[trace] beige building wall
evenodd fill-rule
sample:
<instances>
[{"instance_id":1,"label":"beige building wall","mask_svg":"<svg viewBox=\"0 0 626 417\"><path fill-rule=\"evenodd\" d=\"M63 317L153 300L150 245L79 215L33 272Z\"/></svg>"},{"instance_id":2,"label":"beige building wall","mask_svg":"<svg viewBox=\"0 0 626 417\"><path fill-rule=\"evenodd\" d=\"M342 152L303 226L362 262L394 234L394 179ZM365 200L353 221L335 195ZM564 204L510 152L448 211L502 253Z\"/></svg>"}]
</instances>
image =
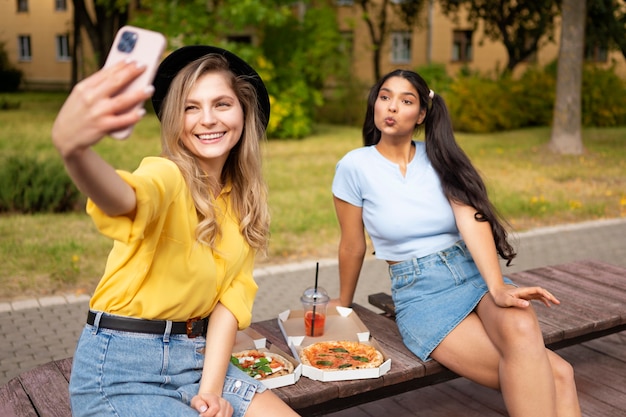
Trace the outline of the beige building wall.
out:
<instances>
[{"instance_id":1,"label":"beige building wall","mask_svg":"<svg viewBox=\"0 0 626 417\"><path fill-rule=\"evenodd\" d=\"M28 10L24 12L17 12L18 0L0 0L0 42L4 43L10 62L24 73L24 79L27 85L40 88L56 88L69 86L71 75L71 60L60 59L57 55L56 35L69 35L72 30L72 10L73 4L71 0L66 0L66 10L62 11L55 10L55 0L27 0ZM20 36L30 36L31 60L20 60L18 54L18 38Z\"/></svg>"},{"instance_id":2,"label":"beige building wall","mask_svg":"<svg viewBox=\"0 0 626 417\"><path fill-rule=\"evenodd\" d=\"M472 59L467 62L455 62L452 58L454 30L473 30L462 14L457 24L443 14L437 2L433 2L432 9L425 8L418 24L408 29L404 24L396 19L395 23L388 26L390 31L398 31L407 30L411 31L411 62L399 64L391 62L391 37L387 38L382 48L381 74L383 74L397 68L410 69L430 64L442 64L446 67L448 74L453 75L464 67L486 74L495 73L496 70L501 70L506 66L508 59L506 49L502 43L489 40L482 33L483 29L481 24L474 32L472 38ZM361 17L362 11L359 5L353 4L338 7L338 22L343 32L353 31L353 52L352 75L370 85L374 80L372 45L368 27ZM515 74L521 74L530 64L543 66L557 59L558 55L558 43L549 41L547 37L540 41L540 48L534 60L519 64L515 70ZM608 68L615 62L615 70L621 77L626 78L626 61L620 52L611 52L606 63L596 62L595 65ZM555 38L558 41L560 35L559 20L557 20ZM388 16L393 15L390 9Z\"/></svg>"}]
</instances>

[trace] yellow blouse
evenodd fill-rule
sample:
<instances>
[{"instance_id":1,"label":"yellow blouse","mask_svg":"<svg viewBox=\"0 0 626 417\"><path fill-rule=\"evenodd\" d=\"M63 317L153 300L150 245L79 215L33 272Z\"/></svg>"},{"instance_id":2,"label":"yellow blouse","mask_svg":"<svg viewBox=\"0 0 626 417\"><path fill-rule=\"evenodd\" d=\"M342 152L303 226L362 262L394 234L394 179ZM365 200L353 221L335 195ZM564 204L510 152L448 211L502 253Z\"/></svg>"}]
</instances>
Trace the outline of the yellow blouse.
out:
<instances>
[{"instance_id":1,"label":"yellow blouse","mask_svg":"<svg viewBox=\"0 0 626 417\"><path fill-rule=\"evenodd\" d=\"M235 315L241 330L250 325L253 301L258 287L253 278L255 252L239 232L239 223L230 204L230 187L225 187L216 200L217 214L222 232L214 251L195 240L195 231L198 221L195 207L189 190L177 166L170 160L159 157L149 157L144 159L135 172L118 171L124 180L136 190L137 208L134 220L124 216L108 217L89 199L86 210L102 234L114 240L104 273L90 302L90 309L109 313L139 318L184 321L190 318L208 316L219 301Z\"/></svg>"}]
</instances>

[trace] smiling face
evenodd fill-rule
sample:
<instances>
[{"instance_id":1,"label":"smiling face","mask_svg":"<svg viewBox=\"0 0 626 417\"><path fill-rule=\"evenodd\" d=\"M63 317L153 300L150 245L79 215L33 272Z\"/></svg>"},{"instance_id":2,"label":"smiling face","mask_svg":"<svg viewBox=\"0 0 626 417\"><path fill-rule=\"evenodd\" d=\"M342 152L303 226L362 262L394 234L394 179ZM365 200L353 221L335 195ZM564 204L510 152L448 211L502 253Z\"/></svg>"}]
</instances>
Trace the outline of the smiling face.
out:
<instances>
[{"instance_id":1,"label":"smiling face","mask_svg":"<svg viewBox=\"0 0 626 417\"><path fill-rule=\"evenodd\" d=\"M417 125L422 123L426 114L426 110L420 107L419 94L413 85L407 79L396 76L390 78L384 82L378 92L378 95L374 104L374 123L377 129L381 130L381 138L390 137L403 138L412 137Z\"/></svg>"},{"instance_id":2,"label":"smiling face","mask_svg":"<svg viewBox=\"0 0 626 417\"><path fill-rule=\"evenodd\" d=\"M205 171L219 177L225 162L231 150L241 139L244 123L244 113L241 105L225 74L221 72L210 72L201 76L190 91L184 103L184 128L180 139L186 148L198 158L200 164Z\"/></svg>"}]
</instances>

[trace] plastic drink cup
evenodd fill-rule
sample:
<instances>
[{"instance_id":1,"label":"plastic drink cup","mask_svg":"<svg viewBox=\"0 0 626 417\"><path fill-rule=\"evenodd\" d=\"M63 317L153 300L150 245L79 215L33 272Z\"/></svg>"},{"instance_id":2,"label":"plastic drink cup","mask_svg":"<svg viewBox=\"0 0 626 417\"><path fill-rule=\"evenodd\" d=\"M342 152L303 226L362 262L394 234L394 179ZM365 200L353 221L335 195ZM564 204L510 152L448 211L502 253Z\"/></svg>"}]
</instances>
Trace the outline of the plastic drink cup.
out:
<instances>
[{"instance_id":1,"label":"plastic drink cup","mask_svg":"<svg viewBox=\"0 0 626 417\"><path fill-rule=\"evenodd\" d=\"M314 337L318 337L323 335L325 326L327 308L330 298L324 288L319 287L316 289L312 287L306 289L301 297L304 313L304 318L305 336Z\"/></svg>"}]
</instances>

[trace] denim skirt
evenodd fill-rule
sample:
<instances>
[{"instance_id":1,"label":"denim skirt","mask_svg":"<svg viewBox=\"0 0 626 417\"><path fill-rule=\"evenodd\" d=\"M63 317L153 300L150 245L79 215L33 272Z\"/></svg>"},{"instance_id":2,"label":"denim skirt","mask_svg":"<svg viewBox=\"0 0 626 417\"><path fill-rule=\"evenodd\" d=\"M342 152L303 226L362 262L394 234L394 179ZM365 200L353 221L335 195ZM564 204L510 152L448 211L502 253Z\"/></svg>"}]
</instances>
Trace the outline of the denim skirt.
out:
<instances>
[{"instance_id":1,"label":"denim skirt","mask_svg":"<svg viewBox=\"0 0 626 417\"><path fill-rule=\"evenodd\" d=\"M392 295L396 310L396 321L404 343L414 354L424 361L430 360L430 354L453 329L473 311L488 289L463 241L460 241L448 249L422 257L390 265L389 269ZM515 285L510 279L505 278L505 283Z\"/></svg>"},{"instance_id":2,"label":"denim skirt","mask_svg":"<svg viewBox=\"0 0 626 417\"><path fill-rule=\"evenodd\" d=\"M74 357L70 381L70 397L73 417L92 416L142 416L182 416L197 417L199 413L190 406L190 401L198 392L205 357L203 353L206 341L204 337L190 338L186 335L156 334L146 334L105 329L87 324L80 336ZM234 408L233 416L243 417L255 393L265 392L265 386L230 364L223 388L223 396Z\"/></svg>"}]
</instances>

